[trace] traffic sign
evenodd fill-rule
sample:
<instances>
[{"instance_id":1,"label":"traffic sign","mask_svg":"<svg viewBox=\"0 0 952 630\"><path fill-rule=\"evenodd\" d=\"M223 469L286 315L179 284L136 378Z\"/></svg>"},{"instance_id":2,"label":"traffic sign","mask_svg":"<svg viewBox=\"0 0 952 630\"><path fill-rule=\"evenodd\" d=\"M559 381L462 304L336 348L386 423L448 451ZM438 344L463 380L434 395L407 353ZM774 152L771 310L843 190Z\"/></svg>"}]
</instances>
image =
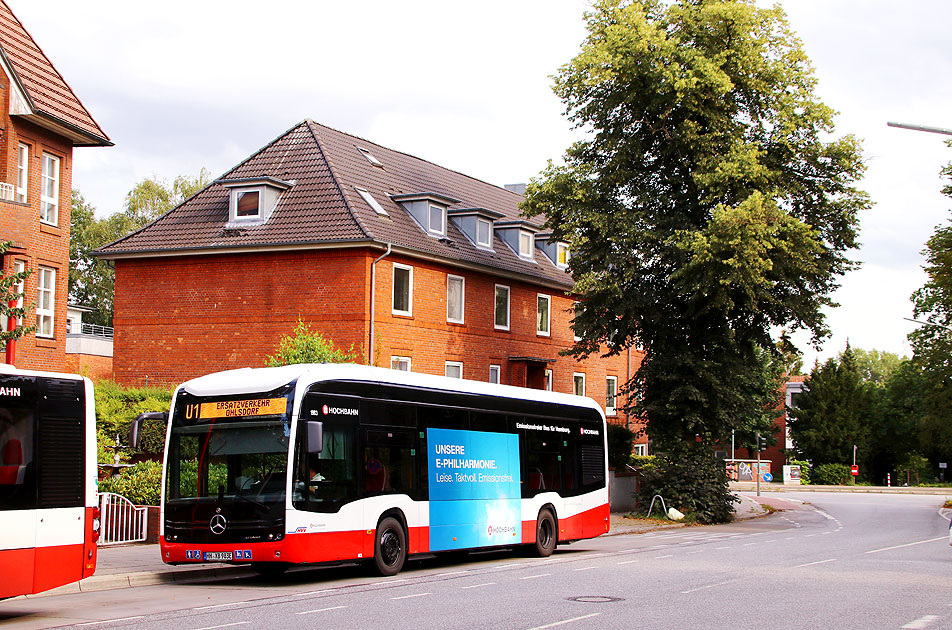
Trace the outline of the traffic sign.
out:
<instances>
[{"instance_id":1,"label":"traffic sign","mask_svg":"<svg viewBox=\"0 0 952 630\"><path fill-rule=\"evenodd\" d=\"M764 473L762 477L763 481L766 482L770 482L774 479L773 478L771 473Z\"/></svg>"},{"instance_id":2,"label":"traffic sign","mask_svg":"<svg viewBox=\"0 0 952 630\"><path fill-rule=\"evenodd\" d=\"M856 476L858 476L858 465L852 465L851 468L851 475Z\"/></svg>"}]
</instances>

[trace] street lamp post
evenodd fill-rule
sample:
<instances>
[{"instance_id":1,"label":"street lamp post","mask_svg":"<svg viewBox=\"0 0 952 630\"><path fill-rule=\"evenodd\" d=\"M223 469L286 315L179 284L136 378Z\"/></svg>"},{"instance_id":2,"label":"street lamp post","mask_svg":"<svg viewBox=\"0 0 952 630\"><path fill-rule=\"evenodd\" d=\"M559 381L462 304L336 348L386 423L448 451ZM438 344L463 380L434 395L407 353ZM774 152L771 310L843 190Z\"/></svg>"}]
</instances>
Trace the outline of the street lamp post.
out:
<instances>
[{"instance_id":1,"label":"street lamp post","mask_svg":"<svg viewBox=\"0 0 952 630\"><path fill-rule=\"evenodd\" d=\"M952 135L952 129L938 127L910 124L890 121L886 124L891 127L934 133L945 135Z\"/></svg>"}]
</instances>

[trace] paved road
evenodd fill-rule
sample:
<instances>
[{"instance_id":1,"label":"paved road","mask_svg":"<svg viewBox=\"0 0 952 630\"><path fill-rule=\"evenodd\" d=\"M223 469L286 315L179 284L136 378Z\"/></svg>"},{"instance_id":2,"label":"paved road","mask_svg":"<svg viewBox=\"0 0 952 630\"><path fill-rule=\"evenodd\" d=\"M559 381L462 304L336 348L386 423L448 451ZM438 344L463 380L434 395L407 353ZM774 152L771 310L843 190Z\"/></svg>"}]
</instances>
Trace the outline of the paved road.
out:
<instances>
[{"instance_id":1,"label":"paved road","mask_svg":"<svg viewBox=\"0 0 952 630\"><path fill-rule=\"evenodd\" d=\"M767 518L714 527L667 530L641 535L605 537L561 548L551 559L529 559L510 553L480 554L460 564L430 559L416 562L394 579L368 578L355 567L298 571L276 582L245 578L195 585L168 585L0 602L0 625L11 628L43 628L74 624L87 628L118 628L188 630L279 628L484 628L517 630L619 628L947 628L952 626L952 549L948 545L946 517L937 496L786 493L781 497L788 509Z\"/></svg>"}]
</instances>

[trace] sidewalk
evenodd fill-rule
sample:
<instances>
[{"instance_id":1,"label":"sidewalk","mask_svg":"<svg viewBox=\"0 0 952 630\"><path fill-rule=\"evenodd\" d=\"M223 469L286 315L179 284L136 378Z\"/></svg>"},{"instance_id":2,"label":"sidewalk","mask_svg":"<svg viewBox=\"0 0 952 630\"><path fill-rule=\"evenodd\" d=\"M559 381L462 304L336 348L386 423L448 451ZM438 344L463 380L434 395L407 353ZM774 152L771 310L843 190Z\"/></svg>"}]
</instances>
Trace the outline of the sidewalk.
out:
<instances>
[{"instance_id":1,"label":"sidewalk","mask_svg":"<svg viewBox=\"0 0 952 630\"><path fill-rule=\"evenodd\" d=\"M41 597L46 595L108 590L180 582L192 582L218 578L246 577L256 575L247 565L230 565L215 563L171 566L162 562L158 544L131 544L99 547L96 574L81 581L28 597ZM803 505L778 497L754 497L738 493L741 500L735 507L735 518L740 520L765 516L770 512L762 505L769 505L778 510L803 509ZM690 526L682 523L628 518L623 514L611 514L609 535L626 535Z\"/></svg>"},{"instance_id":2,"label":"sidewalk","mask_svg":"<svg viewBox=\"0 0 952 630\"><path fill-rule=\"evenodd\" d=\"M944 487L930 488L926 487L880 486L855 485L849 486L807 485L786 485L782 483L774 482L769 483L761 482L760 487L761 492L775 493L796 492L830 492L853 493L911 494L928 495L934 495L952 497L952 487ZM730 489L735 492L755 492L758 485L754 482L730 482Z\"/></svg>"}]
</instances>

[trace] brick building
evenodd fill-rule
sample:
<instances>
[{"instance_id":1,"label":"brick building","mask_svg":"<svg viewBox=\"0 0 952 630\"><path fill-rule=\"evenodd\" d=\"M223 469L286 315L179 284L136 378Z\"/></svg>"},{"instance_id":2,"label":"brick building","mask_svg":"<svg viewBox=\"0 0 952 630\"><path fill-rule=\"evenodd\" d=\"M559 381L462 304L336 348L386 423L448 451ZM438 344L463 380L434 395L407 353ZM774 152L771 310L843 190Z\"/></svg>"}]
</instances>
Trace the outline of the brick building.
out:
<instances>
[{"instance_id":1,"label":"brick building","mask_svg":"<svg viewBox=\"0 0 952 630\"><path fill-rule=\"evenodd\" d=\"M111 142L5 3L0 0L0 159L0 240L13 243L2 259L2 270L6 274L28 270L32 272L21 289L27 305L35 304L36 332L14 343L15 363L19 368L63 370L65 365L70 226L72 153L75 146L112 146ZM0 320L5 330L16 323ZM35 323L32 314L27 325Z\"/></svg>"},{"instance_id":2,"label":"brick building","mask_svg":"<svg viewBox=\"0 0 952 630\"><path fill-rule=\"evenodd\" d=\"M163 217L139 231L101 249L97 254L114 262L116 268L114 378L123 383L177 383L203 373L246 366L259 366L301 319L345 349L352 346L371 364L421 372L585 394L600 402L614 422L628 422L613 409L614 395L639 365L642 354L634 350L609 359L594 357L580 363L559 353L573 344L571 278L567 272L568 248L542 232L541 225L519 215L520 194L306 120L298 124Z\"/></svg>"}]
</instances>

